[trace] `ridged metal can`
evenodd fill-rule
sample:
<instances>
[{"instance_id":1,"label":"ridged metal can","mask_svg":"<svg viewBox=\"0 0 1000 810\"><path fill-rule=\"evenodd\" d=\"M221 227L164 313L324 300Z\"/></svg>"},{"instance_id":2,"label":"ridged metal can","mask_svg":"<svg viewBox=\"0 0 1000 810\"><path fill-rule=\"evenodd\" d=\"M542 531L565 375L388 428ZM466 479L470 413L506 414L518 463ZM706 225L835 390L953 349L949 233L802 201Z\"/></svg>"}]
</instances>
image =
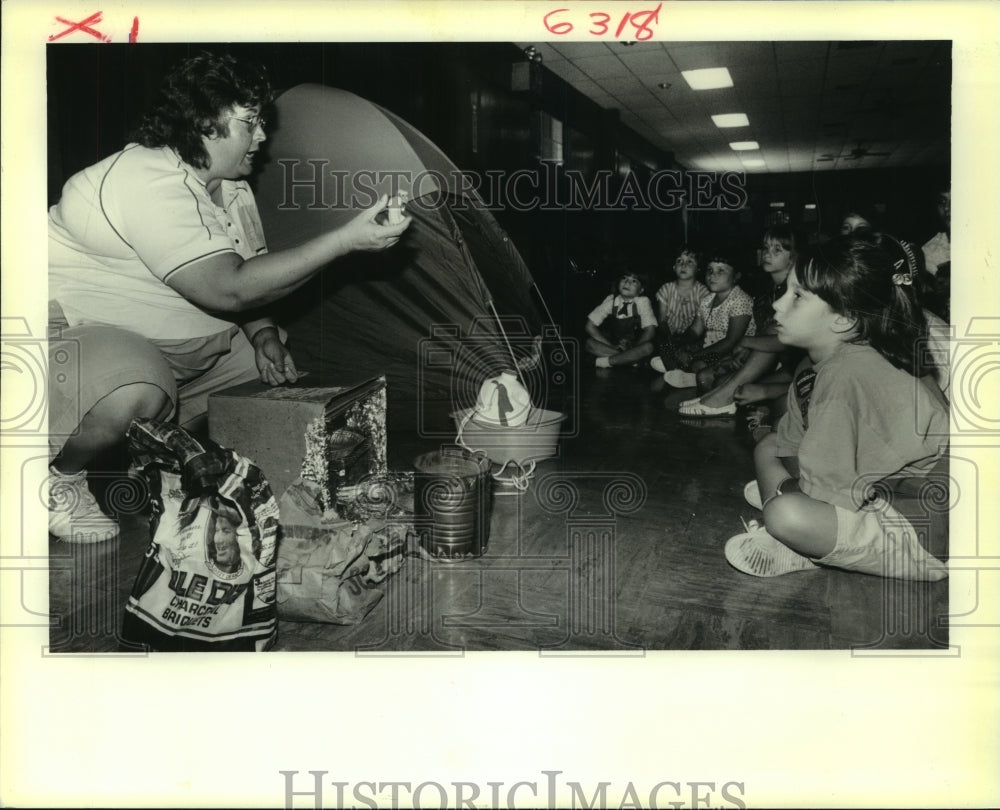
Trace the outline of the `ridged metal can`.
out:
<instances>
[{"instance_id":1,"label":"ridged metal can","mask_svg":"<svg viewBox=\"0 0 1000 810\"><path fill-rule=\"evenodd\" d=\"M414 460L414 495L415 527L419 533L421 546L432 556L446 562L483 556L487 548L492 514L493 494L493 483L490 460L484 454L473 454L459 448L444 448L421 456Z\"/></svg>"}]
</instances>

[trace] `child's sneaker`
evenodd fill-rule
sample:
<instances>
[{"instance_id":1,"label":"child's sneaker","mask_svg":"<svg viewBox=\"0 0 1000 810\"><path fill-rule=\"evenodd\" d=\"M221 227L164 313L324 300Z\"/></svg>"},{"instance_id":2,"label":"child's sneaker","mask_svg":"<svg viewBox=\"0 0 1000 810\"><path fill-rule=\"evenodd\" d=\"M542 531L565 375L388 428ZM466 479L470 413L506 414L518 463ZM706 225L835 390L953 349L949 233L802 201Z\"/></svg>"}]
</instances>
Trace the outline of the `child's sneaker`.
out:
<instances>
[{"instance_id":1,"label":"child's sneaker","mask_svg":"<svg viewBox=\"0 0 1000 810\"><path fill-rule=\"evenodd\" d=\"M66 542L83 544L101 542L113 539L119 535L118 525L101 511L87 484L86 471L81 471L73 475L66 475L50 467L49 472L49 533Z\"/></svg>"},{"instance_id":2,"label":"child's sneaker","mask_svg":"<svg viewBox=\"0 0 1000 810\"><path fill-rule=\"evenodd\" d=\"M818 568L812 561L789 548L773 537L762 527L756 526L753 520L749 525L752 529L745 533L733 536L726 542L724 551L727 561L739 571L757 577L774 577L798 571L812 570Z\"/></svg>"},{"instance_id":3,"label":"child's sneaker","mask_svg":"<svg viewBox=\"0 0 1000 810\"><path fill-rule=\"evenodd\" d=\"M752 480L745 485L743 492L744 498L747 503L756 509L761 510L763 506L762 500L758 484L756 480Z\"/></svg>"}]
</instances>

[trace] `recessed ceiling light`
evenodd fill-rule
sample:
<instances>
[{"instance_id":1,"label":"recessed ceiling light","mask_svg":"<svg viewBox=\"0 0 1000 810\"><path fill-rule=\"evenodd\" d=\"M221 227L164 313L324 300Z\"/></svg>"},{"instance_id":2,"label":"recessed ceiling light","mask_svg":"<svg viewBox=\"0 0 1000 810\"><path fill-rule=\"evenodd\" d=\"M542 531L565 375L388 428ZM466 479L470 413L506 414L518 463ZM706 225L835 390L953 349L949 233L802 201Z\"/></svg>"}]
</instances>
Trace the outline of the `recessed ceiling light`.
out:
<instances>
[{"instance_id":1,"label":"recessed ceiling light","mask_svg":"<svg viewBox=\"0 0 1000 810\"><path fill-rule=\"evenodd\" d=\"M742 165L747 168L751 168L762 167L765 165L765 161L760 159L751 159L742 161Z\"/></svg>"},{"instance_id":2,"label":"recessed ceiling light","mask_svg":"<svg viewBox=\"0 0 1000 810\"><path fill-rule=\"evenodd\" d=\"M694 70L682 71L682 75L692 90L705 90L732 87L733 83L731 76L727 68L710 68Z\"/></svg>"},{"instance_id":3,"label":"recessed ceiling light","mask_svg":"<svg viewBox=\"0 0 1000 810\"><path fill-rule=\"evenodd\" d=\"M734 151L746 151L759 150L759 144L755 141L741 141L737 142L730 142L729 145Z\"/></svg>"},{"instance_id":4,"label":"recessed ceiling light","mask_svg":"<svg viewBox=\"0 0 1000 810\"><path fill-rule=\"evenodd\" d=\"M717 127L722 128L744 127L749 125L748 117L742 113L730 113L730 114L711 115L712 120Z\"/></svg>"}]
</instances>

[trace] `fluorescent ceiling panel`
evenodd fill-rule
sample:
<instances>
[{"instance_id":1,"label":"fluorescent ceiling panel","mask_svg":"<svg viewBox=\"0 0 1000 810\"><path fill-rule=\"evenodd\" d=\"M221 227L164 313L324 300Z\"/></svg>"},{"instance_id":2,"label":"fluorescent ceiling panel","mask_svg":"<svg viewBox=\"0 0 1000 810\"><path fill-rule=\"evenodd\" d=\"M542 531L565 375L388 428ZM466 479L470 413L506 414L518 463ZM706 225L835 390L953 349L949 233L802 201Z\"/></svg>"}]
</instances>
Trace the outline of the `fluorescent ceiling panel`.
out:
<instances>
[{"instance_id":1,"label":"fluorescent ceiling panel","mask_svg":"<svg viewBox=\"0 0 1000 810\"><path fill-rule=\"evenodd\" d=\"M682 71L682 75L692 90L705 90L732 87L733 83L731 76L726 67Z\"/></svg>"},{"instance_id":2,"label":"fluorescent ceiling panel","mask_svg":"<svg viewBox=\"0 0 1000 810\"><path fill-rule=\"evenodd\" d=\"M711 117L714 124L720 128L729 128L749 126L749 120L745 113L731 113L727 114L712 115Z\"/></svg>"}]
</instances>

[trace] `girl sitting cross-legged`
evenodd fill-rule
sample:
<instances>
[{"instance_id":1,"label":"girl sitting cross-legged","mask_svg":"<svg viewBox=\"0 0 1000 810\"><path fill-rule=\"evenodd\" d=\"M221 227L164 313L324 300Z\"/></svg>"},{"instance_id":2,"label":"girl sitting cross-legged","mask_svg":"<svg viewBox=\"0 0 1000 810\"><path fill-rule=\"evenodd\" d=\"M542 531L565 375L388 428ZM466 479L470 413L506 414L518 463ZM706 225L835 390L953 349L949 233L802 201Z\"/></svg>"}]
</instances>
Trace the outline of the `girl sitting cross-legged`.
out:
<instances>
[{"instance_id":1,"label":"girl sitting cross-legged","mask_svg":"<svg viewBox=\"0 0 1000 810\"><path fill-rule=\"evenodd\" d=\"M700 267L700 253L690 246L685 244L678 251L672 266L673 279L663 284L656 293L659 324L657 332L657 353L650 361L650 366L661 374L667 371L663 357L671 358L678 351L694 352L702 346L702 339L692 333L691 328L697 318L702 301L712 298L712 294L698 278Z\"/></svg>"},{"instance_id":2,"label":"girl sitting cross-legged","mask_svg":"<svg viewBox=\"0 0 1000 810\"><path fill-rule=\"evenodd\" d=\"M760 255L761 267L770 282L754 299L754 321L758 332L743 337L739 346L747 351L745 361L735 371L716 382L715 387L698 397L681 403L678 411L685 416L702 417L735 414L738 405L764 401L773 403L767 410L777 412L781 409L777 406L786 392L794 371L803 354L800 349L783 345L774 334L773 303L785 293L788 276L795 264L801 251L801 238L788 225L775 225L763 234Z\"/></svg>"},{"instance_id":3,"label":"girl sitting cross-legged","mask_svg":"<svg viewBox=\"0 0 1000 810\"><path fill-rule=\"evenodd\" d=\"M744 336L754 335L756 330L752 310L752 298L737 285L740 275L733 260L727 254L716 252L711 254L707 263L706 285L712 295L701 300L697 316L690 328L692 334L702 341L701 347L693 351L683 348L661 353L659 359L665 372L664 381L676 388L698 386L699 390L709 390L716 380L740 367L750 351L739 346Z\"/></svg>"},{"instance_id":4,"label":"girl sitting cross-legged","mask_svg":"<svg viewBox=\"0 0 1000 810\"><path fill-rule=\"evenodd\" d=\"M755 480L745 490L748 502L762 509L764 526L733 537L725 544L726 559L741 572L764 577L828 566L887 577L934 581L948 576L945 564L929 550L944 556L940 538L933 535L934 522L917 520L924 529L920 537L912 522L890 501L892 493L926 480L945 453L949 428L947 403L930 370L924 370L927 322L915 296L913 278L919 268L913 252L886 235L840 236L820 247L814 257L790 274L786 293L774 304L777 336L783 343L806 350L810 363L798 373L789 390L787 410L775 430L754 447Z\"/></svg>"}]
</instances>

